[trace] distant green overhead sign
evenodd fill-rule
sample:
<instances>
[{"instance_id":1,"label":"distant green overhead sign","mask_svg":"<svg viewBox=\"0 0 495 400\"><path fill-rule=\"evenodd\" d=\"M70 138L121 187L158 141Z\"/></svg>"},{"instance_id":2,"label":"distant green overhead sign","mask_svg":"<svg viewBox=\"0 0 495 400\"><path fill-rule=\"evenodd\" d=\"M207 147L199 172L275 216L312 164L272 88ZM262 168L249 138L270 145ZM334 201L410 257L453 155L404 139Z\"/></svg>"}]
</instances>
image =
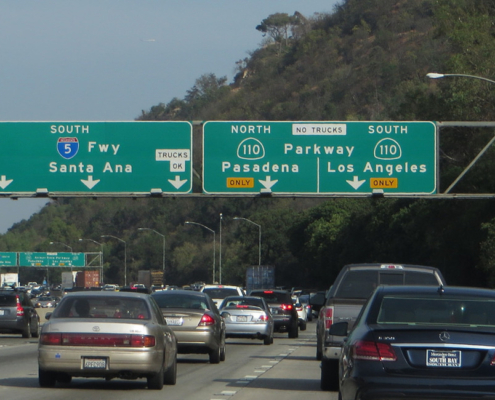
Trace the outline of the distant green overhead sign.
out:
<instances>
[{"instance_id":1,"label":"distant green overhead sign","mask_svg":"<svg viewBox=\"0 0 495 400\"><path fill-rule=\"evenodd\" d=\"M203 130L203 191L212 194L230 193L249 194L264 192L295 194L369 194L376 190L396 194L432 194L436 192L436 145L436 125L431 122L265 122L248 121L244 122L205 122Z\"/></svg>"},{"instance_id":2,"label":"distant green overhead sign","mask_svg":"<svg viewBox=\"0 0 495 400\"><path fill-rule=\"evenodd\" d=\"M85 267L85 253L73 253L65 252L57 253L49 252L51 253L35 252L21 252L19 255L19 265L22 266L51 267Z\"/></svg>"},{"instance_id":3,"label":"distant green overhead sign","mask_svg":"<svg viewBox=\"0 0 495 400\"><path fill-rule=\"evenodd\" d=\"M17 253L15 252L0 252L0 266L17 266Z\"/></svg>"},{"instance_id":4,"label":"distant green overhead sign","mask_svg":"<svg viewBox=\"0 0 495 400\"><path fill-rule=\"evenodd\" d=\"M188 122L2 122L0 126L0 193L65 193L82 195L96 193L104 193L130 195L156 193L189 193L192 189L192 125Z\"/></svg>"}]
</instances>

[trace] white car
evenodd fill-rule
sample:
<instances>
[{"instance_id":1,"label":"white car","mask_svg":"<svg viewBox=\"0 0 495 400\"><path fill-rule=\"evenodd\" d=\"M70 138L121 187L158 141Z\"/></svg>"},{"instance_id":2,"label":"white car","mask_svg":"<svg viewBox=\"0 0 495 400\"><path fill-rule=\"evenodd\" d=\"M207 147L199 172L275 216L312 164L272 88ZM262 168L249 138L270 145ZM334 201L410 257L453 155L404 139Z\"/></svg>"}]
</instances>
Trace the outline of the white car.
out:
<instances>
[{"instance_id":1,"label":"white car","mask_svg":"<svg viewBox=\"0 0 495 400\"><path fill-rule=\"evenodd\" d=\"M222 302L226 297L231 296L244 296L245 294L242 288L237 286L223 285L204 285L199 292L203 292L209 295L218 308Z\"/></svg>"},{"instance_id":2,"label":"white car","mask_svg":"<svg viewBox=\"0 0 495 400\"><path fill-rule=\"evenodd\" d=\"M295 296L292 299L295 307L298 314L299 327L301 331L302 331L306 330L307 326L308 317L307 313L307 309L304 304L300 302L299 297Z\"/></svg>"}]
</instances>

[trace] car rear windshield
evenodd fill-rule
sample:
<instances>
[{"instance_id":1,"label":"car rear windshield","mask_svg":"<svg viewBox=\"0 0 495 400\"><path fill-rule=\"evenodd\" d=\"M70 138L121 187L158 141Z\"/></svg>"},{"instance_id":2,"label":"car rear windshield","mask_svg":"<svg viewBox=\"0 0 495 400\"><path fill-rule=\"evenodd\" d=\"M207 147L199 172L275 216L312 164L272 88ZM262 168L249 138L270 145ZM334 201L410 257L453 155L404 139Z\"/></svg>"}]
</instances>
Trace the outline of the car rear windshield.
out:
<instances>
[{"instance_id":1,"label":"car rear windshield","mask_svg":"<svg viewBox=\"0 0 495 400\"><path fill-rule=\"evenodd\" d=\"M53 314L53 318L99 318L132 319L149 320L151 317L149 309L145 300L140 298L116 297L82 296L71 296L63 299L59 306L57 306Z\"/></svg>"},{"instance_id":2,"label":"car rear windshield","mask_svg":"<svg viewBox=\"0 0 495 400\"><path fill-rule=\"evenodd\" d=\"M196 309L201 310L205 310L209 308L205 299L201 297L196 295L182 294L169 294L165 295L158 293L152 296L156 301L160 308L164 309L169 308Z\"/></svg>"},{"instance_id":3,"label":"car rear windshield","mask_svg":"<svg viewBox=\"0 0 495 400\"><path fill-rule=\"evenodd\" d=\"M447 298L436 296L425 296L421 297L413 296L384 296L381 303L376 322L380 324L397 324L430 325L438 324L445 325L453 325L486 326L495 328L495 299L482 298Z\"/></svg>"},{"instance_id":4,"label":"car rear windshield","mask_svg":"<svg viewBox=\"0 0 495 400\"><path fill-rule=\"evenodd\" d=\"M289 293L280 292L266 291L262 291L264 292L260 292L252 293L253 296L263 297L267 303L277 303L281 304L285 303L287 304L291 304L292 302L291 295L290 297Z\"/></svg>"},{"instance_id":5,"label":"car rear windshield","mask_svg":"<svg viewBox=\"0 0 495 400\"><path fill-rule=\"evenodd\" d=\"M239 295L239 292L234 288L207 288L203 289L203 293L205 293L209 295L212 299L223 299L229 296L232 296Z\"/></svg>"},{"instance_id":6,"label":"car rear windshield","mask_svg":"<svg viewBox=\"0 0 495 400\"><path fill-rule=\"evenodd\" d=\"M343 278L334 297L341 298L367 299L378 285L439 285L440 283L432 272L406 271L398 271L394 272L377 270L350 270Z\"/></svg>"},{"instance_id":7,"label":"car rear windshield","mask_svg":"<svg viewBox=\"0 0 495 400\"><path fill-rule=\"evenodd\" d=\"M255 306L253 307L263 308L263 301L260 299L255 299L249 298L251 299L236 298L238 299L228 299L226 300L226 304L223 304L223 307L231 307L238 308L238 306L242 308L242 307Z\"/></svg>"},{"instance_id":8,"label":"car rear windshield","mask_svg":"<svg viewBox=\"0 0 495 400\"><path fill-rule=\"evenodd\" d=\"M10 307L14 306L15 307L17 303L16 298L16 296L11 294L8 295L0 294L0 306L5 306Z\"/></svg>"}]
</instances>

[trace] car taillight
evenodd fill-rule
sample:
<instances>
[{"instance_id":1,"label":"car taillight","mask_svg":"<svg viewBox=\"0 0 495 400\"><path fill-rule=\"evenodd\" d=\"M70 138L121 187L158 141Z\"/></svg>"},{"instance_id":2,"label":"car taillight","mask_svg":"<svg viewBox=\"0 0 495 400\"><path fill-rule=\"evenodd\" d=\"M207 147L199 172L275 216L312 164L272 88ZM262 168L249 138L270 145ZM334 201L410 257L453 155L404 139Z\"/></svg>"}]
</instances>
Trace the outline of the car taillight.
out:
<instances>
[{"instance_id":1,"label":"car taillight","mask_svg":"<svg viewBox=\"0 0 495 400\"><path fill-rule=\"evenodd\" d=\"M330 328L333 323L333 319L334 307L332 306L328 307L324 307L326 308L323 310L323 316L325 324L325 328L327 329L331 329Z\"/></svg>"},{"instance_id":2,"label":"car taillight","mask_svg":"<svg viewBox=\"0 0 495 400\"><path fill-rule=\"evenodd\" d=\"M290 310L288 311L292 310L293 306L292 304L282 304L281 306L282 310Z\"/></svg>"},{"instance_id":3,"label":"car taillight","mask_svg":"<svg viewBox=\"0 0 495 400\"><path fill-rule=\"evenodd\" d=\"M19 296L16 296L16 308L17 316L24 316L25 312L23 307L22 306L20 302Z\"/></svg>"},{"instance_id":4,"label":"car taillight","mask_svg":"<svg viewBox=\"0 0 495 400\"><path fill-rule=\"evenodd\" d=\"M41 335L40 342L44 345L80 346L118 347L154 347L156 343L156 340L154 336L146 335L134 335L124 334L120 335L106 334L78 333L46 333Z\"/></svg>"},{"instance_id":5,"label":"car taillight","mask_svg":"<svg viewBox=\"0 0 495 400\"><path fill-rule=\"evenodd\" d=\"M357 341L352 347L352 358L357 359L365 360L384 361L397 361L396 353L390 344L368 341Z\"/></svg>"},{"instance_id":6,"label":"car taillight","mask_svg":"<svg viewBox=\"0 0 495 400\"><path fill-rule=\"evenodd\" d=\"M213 325L215 324L215 320L208 314L204 314L201 319L199 325L200 326L208 326Z\"/></svg>"},{"instance_id":7,"label":"car taillight","mask_svg":"<svg viewBox=\"0 0 495 400\"><path fill-rule=\"evenodd\" d=\"M258 319L258 321L267 322L268 320L268 316L265 314L261 315Z\"/></svg>"}]
</instances>

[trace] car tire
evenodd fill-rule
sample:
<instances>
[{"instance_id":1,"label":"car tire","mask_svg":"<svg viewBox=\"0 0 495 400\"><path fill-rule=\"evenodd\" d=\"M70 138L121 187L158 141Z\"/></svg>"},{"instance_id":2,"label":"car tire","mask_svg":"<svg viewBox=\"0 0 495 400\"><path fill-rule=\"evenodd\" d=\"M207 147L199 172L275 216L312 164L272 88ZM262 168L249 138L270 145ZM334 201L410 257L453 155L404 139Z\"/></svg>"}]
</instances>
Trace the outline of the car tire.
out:
<instances>
[{"instance_id":1,"label":"car tire","mask_svg":"<svg viewBox=\"0 0 495 400\"><path fill-rule=\"evenodd\" d=\"M302 321L301 324L300 329L301 331L305 331L307 328L307 323L306 321Z\"/></svg>"},{"instance_id":2,"label":"car tire","mask_svg":"<svg viewBox=\"0 0 495 400\"><path fill-rule=\"evenodd\" d=\"M320 384L321 390L326 391L338 391L339 387L338 368L338 360L322 360L321 365L321 380Z\"/></svg>"},{"instance_id":3,"label":"car tire","mask_svg":"<svg viewBox=\"0 0 495 400\"><path fill-rule=\"evenodd\" d=\"M263 344L265 345L269 345L272 344L272 337L270 336L265 336L263 340Z\"/></svg>"},{"instance_id":4,"label":"car tire","mask_svg":"<svg viewBox=\"0 0 495 400\"><path fill-rule=\"evenodd\" d=\"M321 345L318 334L317 336L316 351L316 360L321 361L322 359L322 354L323 354Z\"/></svg>"},{"instance_id":5,"label":"car tire","mask_svg":"<svg viewBox=\"0 0 495 400\"><path fill-rule=\"evenodd\" d=\"M225 361L226 359L226 346L225 339L224 339L220 348L220 361Z\"/></svg>"},{"instance_id":6,"label":"car tire","mask_svg":"<svg viewBox=\"0 0 495 400\"><path fill-rule=\"evenodd\" d=\"M39 320L37 320L36 325L36 330L32 332L32 337L37 338L39 338L41 330L41 325Z\"/></svg>"},{"instance_id":7,"label":"car tire","mask_svg":"<svg viewBox=\"0 0 495 400\"><path fill-rule=\"evenodd\" d=\"M39 386L45 388L51 388L55 386L56 382L56 373L47 371L40 368L39 369Z\"/></svg>"},{"instance_id":8,"label":"car tire","mask_svg":"<svg viewBox=\"0 0 495 400\"><path fill-rule=\"evenodd\" d=\"M56 378L56 381L62 383L67 384L71 383L72 379L72 376L64 373L60 373L62 374L58 374Z\"/></svg>"},{"instance_id":9,"label":"car tire","mask_svg":"<svg viewBox=\"0 0 495 400\"><path fill-rule=\"evenodd\" d=\"M288 335L289 338L298 338L298 323L294 323L289 330Z\"/></svg>"},{"instance_id":10,"label":"car tire","mask_svg":"<svg viewBox=\"0 0 495 400\"><path fill-rule=\"evenodd\" d=\"M22 332L22 337L25 338L31 338L32 333L31 332L31 324L29 320L26 327Z\"/></svg>"},{"instance_id":11,"label":"car tire","mask_svg":"<svg viewBox=\"0 0 495 400\"><path fill-rule=\"evenodd\" d=\"M221 353L220 346L215 349L209 351L209 360L211 364L218 364L220 361L220 351Z\"/></svg>"},{"instance_id":12,"label":"car tire","mask_svg":"<svg viewBox=\"0 0 495 400\"><path fill-rule=\"evenodd\" d=\"M174 385L176 384L177 376L177 356L175 356L172 365L168 367L164 374L164 384L169 385Z\"/></svg>"},{"instance_id":13,"label":"car tire","mask_svg":"<svg viewBox=\"0 0 495 400\"><path fill-rule=\"evenodd\" d=\"M152 375L147 377L147 383L148 389L155 390L162 390L164 385L164 370L163 365L162 365L158 373Z\"/></svg>"}]
</instances>

